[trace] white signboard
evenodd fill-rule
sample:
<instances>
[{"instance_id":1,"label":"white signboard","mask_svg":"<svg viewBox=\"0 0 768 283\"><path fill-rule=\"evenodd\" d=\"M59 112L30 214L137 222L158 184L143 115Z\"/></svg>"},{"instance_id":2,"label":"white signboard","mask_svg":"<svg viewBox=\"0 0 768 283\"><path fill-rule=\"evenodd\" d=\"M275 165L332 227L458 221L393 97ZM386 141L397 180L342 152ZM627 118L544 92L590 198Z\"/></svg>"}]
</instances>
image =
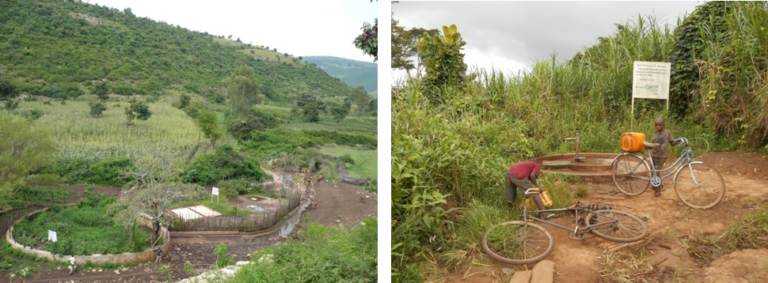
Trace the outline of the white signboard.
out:
<instances>
[{"instance_id":1,"label":"white signboard","mask_svg":"<svg viewBox=\"0 0 768 283\"><path fill-rule=\"evenodd\" d=\"M218 197L219 193L219 188L215 187L212 188L212 193L213 195L217 195Z\"/></svg>"},{"instance_id":2,"label":"white signboard","mask_svg":"<svg viewBox=\"0 0 768 283\"><path fill-rule=\"evenodd\" d=\"M57 242L57 233L55 231L49 230L48 233L48 240L50 241Z\"/></svg>"},{"instance_id":3,"label":"white signboard","mask_svg":"<svg viewBox=\"0 0 768 283\"><path fill-rule=\"evenodd\" d=\"M671 67L671 63L667 62L651 62L635 61L633 65L632 107L632 123L633 125L634 111L634 102L635 98L655 99L662 99L667 101L667 111L669 108L669 90Z\"/></svg>"},{"instance_id":4,"label":"white signboard","mask_svg":"<svg viewBox=\"0 0 768 283\"><path fill-rule=\"evenodd\" d=\"M668 62L649 62L635 61L633 71L633 98L660 99L669 99L669 94L670 76L671 64Z\"/></svg>"}]
</instances>

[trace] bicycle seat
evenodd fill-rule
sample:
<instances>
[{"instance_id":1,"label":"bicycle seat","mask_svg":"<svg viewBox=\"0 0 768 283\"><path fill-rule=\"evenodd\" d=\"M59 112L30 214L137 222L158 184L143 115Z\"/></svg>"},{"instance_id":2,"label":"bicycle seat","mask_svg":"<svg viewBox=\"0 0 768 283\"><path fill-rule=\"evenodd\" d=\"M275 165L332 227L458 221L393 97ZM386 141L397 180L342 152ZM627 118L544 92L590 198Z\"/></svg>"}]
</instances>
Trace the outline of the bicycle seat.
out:
<instances>
[{"instance_id":1,"label":"bicycle seat","mask_svg":"<svg viewBox=\"0 0 768 283\"><path fill-rule=\"evenodd\" d=\"M660 145L660 144L657 143L643 142L643 146L648 149L651 149L656 147Z\"/></svg>"}]
</instances>

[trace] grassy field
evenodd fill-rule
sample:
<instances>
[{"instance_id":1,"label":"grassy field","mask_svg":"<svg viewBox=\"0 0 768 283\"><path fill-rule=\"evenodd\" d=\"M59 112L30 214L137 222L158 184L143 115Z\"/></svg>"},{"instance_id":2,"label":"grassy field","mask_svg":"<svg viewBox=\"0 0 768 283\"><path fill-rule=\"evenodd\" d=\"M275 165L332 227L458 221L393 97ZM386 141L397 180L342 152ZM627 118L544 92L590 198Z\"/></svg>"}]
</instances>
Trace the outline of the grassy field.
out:
<instances>
[{"instance_id":1,"label":"grassy field","mask_svg":"<svg viewBox=\"0 0 768 283\"><path fill-rule=\"evenodd\" d=\"M50 104L43 104L43 100L20 103L20 108L35 109L44 113L36 122L50 132L58 151L55 157L64 159L77 158L96 158L100 159L113 156L126 156L132 158L148 154L156 155L160 153L171 156L189 156L195 152L207 149L207 142L191 118L182 111L171 106L174 97L161 97L159 101L149 104L152 115L147 121L135 121L133 126L127 126L123 107L128 106L127 97L120 97L119 101L111 98L106 104L107 108L99 119L91 116L88 101L93 98L89 96L83 96L75 100L68 100L65 105L53 100ZM223 138L224 143L233 144L234 140L227 136Z\"/></svg>"},{"instance_id":2,"label":"grassy field","mask_svg":"<svg viewBox=\"0 0 768 283\"><path fill-rule=\"evenodd\" d=\"M293 123L283 125L287 128L298 129L327 130L332 130L348 132L356 132L376 136L377 132L377 119L374 117L359 118L353 117L348 117L339 122L331 121L321 121L318 123Z\"/></svg>"},{"instance_id":3,"label":"grassy field","mask_svg":"<svg viewBox=\"0 0 768 283\"><path fill-rule=\"evenodd\" d=\"M319 150L321 153L340 157L348 153L356 163L353 165L347 164L347 171L351 177L360 178L369 178L373 179L377 178L377 151L373 150L357 150L347 147L324 147Z\"/></svg>"}]
</instances>

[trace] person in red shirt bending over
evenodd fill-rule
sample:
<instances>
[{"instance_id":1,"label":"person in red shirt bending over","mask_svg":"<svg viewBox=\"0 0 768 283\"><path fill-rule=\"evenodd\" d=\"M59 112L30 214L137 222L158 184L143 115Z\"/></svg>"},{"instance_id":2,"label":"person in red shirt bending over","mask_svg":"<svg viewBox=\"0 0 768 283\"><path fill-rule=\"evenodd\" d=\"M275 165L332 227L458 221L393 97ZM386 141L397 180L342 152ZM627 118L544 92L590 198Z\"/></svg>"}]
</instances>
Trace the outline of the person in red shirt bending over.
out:
<instances>
[{"instance_id":1,"label":"person in red shirt bending over","mask_svg":"<svg viewBox=\"0 0 768 283\"><path fill-rule=\"evenodd\" d=\"M537 188L536 180L540 173L540 166L536 162L530 161L524 161L515 164L509 168L505 176L505 196L508 203L514 206L513 204L516 199L518 188L522 189L522 193L531 188ZM540 211L545 209L545 208L539 195L534 197L534 201ZM546 218L551 218L555 216L555 214L547 213L541 213L539 217Z\"/></svg>"}]
</instances>

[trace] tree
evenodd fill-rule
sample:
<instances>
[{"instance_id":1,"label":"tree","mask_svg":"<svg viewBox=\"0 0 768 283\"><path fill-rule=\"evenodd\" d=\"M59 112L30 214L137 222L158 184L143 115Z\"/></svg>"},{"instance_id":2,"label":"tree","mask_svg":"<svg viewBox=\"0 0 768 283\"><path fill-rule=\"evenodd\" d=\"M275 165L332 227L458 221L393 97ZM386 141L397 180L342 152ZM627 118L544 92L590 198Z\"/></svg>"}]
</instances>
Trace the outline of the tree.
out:
<instances>
[{"instance_id":1,"label":"tree","mask_svg":"<svg viewBox=\"0 0 768 283\"><path fill-rule=\"evenodd\" d=\"M94 88L94 94L101 100L108 100L109 86L106 82L101 82L97 83Z\"/></svg>"},{"instance_id":2,"label":"tree","mask_svg":"<svg viewBox=\"0 0 768 283\"><path fill-rule=\"evenodd\" d=\"M262 131L277 126L277 122L274 116L258 111L253 111L243 120L233 120L230 122L229 129L230 134L234 137L241 140L249 139L254 131Z\"/></svg>"},{"instance_id":3,"label":"tree","mask_svg":"<svg viewBox=\"0 0 768 283\"><path fill-rule=\"evenodd\" d=\"M32 121L28 121L8 115L0 114L0 208L8 207L6 201L13 192L26 184L27 176L41 168L51 165L54 162L53 155L55 148L48 133L37 127L36 123Z\"/></svg>"},{"instance_id":4,"label":"tree","mask_svg":"<svg viewBox=\"0 0 768 283\"><path fill-rule=\"evenodd\" d=\"M345 118L348 114L349 110L349 108L342 104L343 105L336 105L330 108L330 114L335 118L337 122L339 122Z\"/></svg>"},{"instance_id":5,"label":"tree","mask_svg":"<svg viewBox=\"0 0 768 283\"><path fill-rule=\"evenodd\" d=\"M224 134L223 130L217 120L217 117L215 113L211 111L203 109L200 109L197 114L196 122L198 126L204 135L208 137L212 148L217 140Z\"/></svg>"},{"instance_id":6,"label":"tree","mask_svg":"<svg viewBox=\"0 0 768 283\"><path fill-rule=\"evenodd\" d=\"M9 100L18 96L19 95L19 91L18 87L5 78L0 77L0 100Z\"/></svg>"},{"instance_id":7,"label":"tree","mask_svg":"<svg viewBox=\"0 0 768 283\"><path fill-rule=\"evenodd\" d=\"M230 82L228 91L231 107L231 112L236 119L241 119L242 116L247 113L253 104L261 103L261 98L258 91L259 85L255 77L253 68L244 65L234 70Z\"/></svg>"},{"instance_id":8,"label":"tree","mask_svg":"<svg viewBox=\"0 0 768 283\"><path fill-rule=\"evenodd\" d=\"M145 101L138 101L133 97L130 101L129 99L130 105L125 108L125 113L127 117L127 125L133 125L133 120L136 119L142 120L146 120L150 118L152 114L149 107Z\"/></svg>"},{"instance_id":9,"label":"tree","mask_svg":"<svg viewBox=\"0 0 768 283\"><path fill-rule=\"evenodd\" d=\"M89 104L90 108L90 112L91 116L96 117L100 117L107 108L102 101L91 101Z\"/></svg>"},{"instance_id":10,"label":"tree","mask_svg":"<svg viewBox=\"0 0 768 283\"><path fill-rule=\"evenodd\" d=\"M184 109L189 103L191 99L191 97L190 96L186 94L182 94L180 97L179 104L179 109Z\"/></svg>"},{"instance_id":11,"label":"tree","mask_svg":"<svg viewBox=\"0 0 768 283\"><path fill-rule=\"evenodd\" d=\"M376 18L373 25L367 22L363 23L361 30L364 30L362 34L356 37L353 43L355 47L363 51L364 54L374 57L374 61L378 61L378 46L377 42L378 34L378 19Z\"/></svg>"},{"instance_id":12,"label":"tree","mask_svg":"<svg viewBox=\"0 0 768 283\"><path fill-rule=\"evenodd\" d=\"M401 26L398 26L398 21L393 18L391 24L392 33L391 36L391 69L404 69L409 77L411 77L411 70L415 68L417 70L421 67L423 56L418 56L418 52L416 46L418 40L422 38L424 34L427 34L434 37L440 33L437 29L412 28L408 30ZM417 65L415 65L411 58L417 55ZM416 75L420 75L419 71Z\"/></svg>"},{"instance_id":13,"label":"tree","mask_svg":"<svg viewBox=\"0 0 768 283\"><path fill-rule=\"evenodd\" d=\"M161 155L161 157L145 156L135 161L135 170L125 172L126 177L131 177L133 187L123 194L119 202L120 206L113 206L115 209L125 207L126 209L119 212L116 216L127 225L132 224L134 219L148 215L153 224L154 238L154 243L159 236L160 224L168 225L167 218L163 217L165 211L169 210L172 203L193 198L201 192L197 185L177 182L179 171L178 167L170 162L169 158Z\"/></svg>"},{"instance_id":14,"label":"tree","mask_svg":"<svg viewBox=\"0 0 768 283\"><path fill-rule=\"evenodd\" d=\"M325 110L325 103L318 101L314 95L310 93L302 93L297 102L297 107L296 109L299 115L301 115L303 121L308 122L314 123L319 121L319 113Z\"/></svg>"},{"instance_id":15,"label":"tree","mask_svg":"<svg viewBox=\"0 0 768 283\"><path fill-rule=\"evenodd\" d=\"M356 105L356 114L360 115L359 114L365 111L366 105L367 107L370 102L371 98L362 86L361 86L352 90L349 96L353 100Z\"/></svg>"},{"instance_id":16,"label":"tree","mask_svg":"<svg viewBox=\"0 0 768 283\"><path fill-rule=\"evenodd\" d=\"M429 98L431 102L440 102L443 98L441 92L442 87L449 87L463 89L464 83L469 80L466 76L467 65L463 61L464 54L460 52L465 44L455 24L449 27L443 26L443 35L431 36L425 33L422 38L417 41L417 49L420 55L424 57L424 65L426 68L426 77L421 81L422 92Z\"/></svg>"}]
</instances>

